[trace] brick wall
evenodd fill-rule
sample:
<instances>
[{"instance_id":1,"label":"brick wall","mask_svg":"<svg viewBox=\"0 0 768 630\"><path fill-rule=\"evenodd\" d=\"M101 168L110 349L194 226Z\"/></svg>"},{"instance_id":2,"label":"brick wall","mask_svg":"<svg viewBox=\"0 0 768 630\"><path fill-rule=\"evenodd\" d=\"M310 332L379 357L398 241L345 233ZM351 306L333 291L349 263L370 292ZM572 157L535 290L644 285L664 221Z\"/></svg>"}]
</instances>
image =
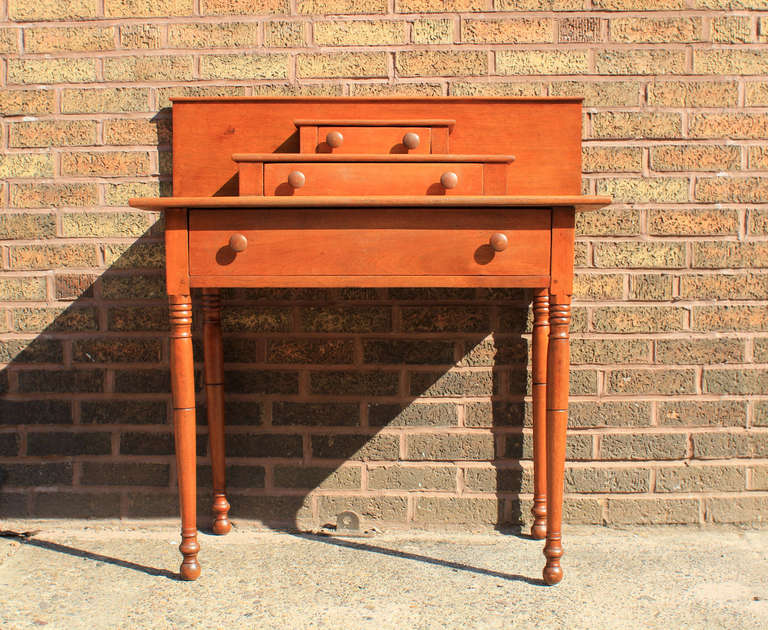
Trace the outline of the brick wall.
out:
<instances>
[{"instance_id":1,"label":"brick wall","mask_svg":"<svg viewBox=\"0 0 768 630\"><path fill-rule=\"evenodd\" d=\"M126 208L130 196L170 194L170 99L172 95L328 94L333 95L584 95L584 192L612 194L612 208L579 217L566 517L572 522L623 523L764 522L768 509L768 52L768 3L764 0L261 0L4 0L0 5L2 148L0 159L0 264L0 516L175 515L175 478L169 422L167 319L162 276L163 254L157 217ZM231 500L234 514L276 523L323 523L345 507L399 525L472 527L527 521L531 495L531 444L526 367L530 294L514 291L393 289L228 291L225 312ZM200 426L199 455L206 456L205 428Z\"/></svg>"}]
</instances>

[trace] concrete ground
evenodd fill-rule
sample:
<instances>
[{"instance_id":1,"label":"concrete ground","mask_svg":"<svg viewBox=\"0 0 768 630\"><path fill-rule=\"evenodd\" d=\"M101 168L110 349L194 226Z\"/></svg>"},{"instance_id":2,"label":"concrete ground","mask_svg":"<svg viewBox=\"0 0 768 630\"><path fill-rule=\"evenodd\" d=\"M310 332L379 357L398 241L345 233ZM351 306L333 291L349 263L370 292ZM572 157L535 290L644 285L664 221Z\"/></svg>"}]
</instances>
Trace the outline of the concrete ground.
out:
<instances>
[{"instance_id":1,"label":"concrete ground","mask_svg":"<svg viewBox=\"0 0 768 630\"><path fill-rule=\"evenodd\" d=\"M580 629L768 628L768 530L742 530L734 528L660 527L622 530L569 526L565 532L564 582L552 588L539 581L543 564L542 543L511 534L380 533L371 538L337 538L260 530L243 523L225 537L200 534L202 577L195 583L180 582L175 575L179 562L177 525L171 522L5 521L0 526L6 533L0 540L0 628L123 629L165 628L362 629L493 628ZM38 532L26 540L8 532Z\"/></svg>"}]
</instances>

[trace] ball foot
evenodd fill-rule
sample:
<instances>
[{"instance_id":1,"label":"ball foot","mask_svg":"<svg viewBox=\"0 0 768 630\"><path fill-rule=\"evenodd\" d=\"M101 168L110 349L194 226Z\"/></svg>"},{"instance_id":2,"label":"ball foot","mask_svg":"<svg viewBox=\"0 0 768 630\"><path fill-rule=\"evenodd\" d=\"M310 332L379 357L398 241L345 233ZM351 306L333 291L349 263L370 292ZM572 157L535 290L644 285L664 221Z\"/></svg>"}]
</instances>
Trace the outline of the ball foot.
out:
<instances>
[{"instance_id":1,"label":"ball foot","mask_svg":"<svg viewBox=\"0 0 768 630\"><path fill-rule=\"evenodd\" d=\"M217 535L224 535L230 532L232 528L231 522L229 520L226 515L221 516L217 516L214 521L212 525L212 532Z\"/></svg>"},{"instance_id":2,"label":"ball foot","mask_svg":"<svg viewBox=\"0 0 768 630\"><path fill-rule=\"evenodd\" d=\"M543 576L544 582L548 585L553 585L559 583L563 578L563 569L559 566L552 566L546 565L543 571Z\"/></svg>"},{"instance_id":3,"label":"ball foot","mask_svg":"<svg viewBox=\"0 0 768 630\"><path fill-rule=\"evenodd\" d=\"M180 567L180 576L182 580L191 581L198 579L201 573L201 567L196 558L190 558L183 561Z\"/></svg>"},{"instance_id":4,"label":"ball foot","mask_svg":"<svg viewBox=\"0 0 768 630\"><path fill-rule=\"evenodd\" d=\"M539 523L535 522L531 527L530 534L532 538L538 540L545 539L547 531L546 523Z\"/></svg>"}]
</instances>

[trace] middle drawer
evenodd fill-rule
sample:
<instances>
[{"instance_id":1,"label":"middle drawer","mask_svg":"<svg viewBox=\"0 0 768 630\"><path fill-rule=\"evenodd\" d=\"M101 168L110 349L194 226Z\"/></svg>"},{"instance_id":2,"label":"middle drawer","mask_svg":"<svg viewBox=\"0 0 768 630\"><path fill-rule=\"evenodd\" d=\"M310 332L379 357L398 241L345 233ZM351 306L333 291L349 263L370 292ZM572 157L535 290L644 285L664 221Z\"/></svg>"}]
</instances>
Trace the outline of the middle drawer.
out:
<instances>
[{"instance_id":1,"label":"middle drawer","mask_svg":"<svg viewBox=\"0 0 768 630\"><path fill-rule=\"evenodd\" d=\"M470 195L483 195L483 164L466 163L340 163L299 162L295 163L276 163L264 165L264 195L302 195L443 195L447 194Z\"/></svg>"}]
</instances>

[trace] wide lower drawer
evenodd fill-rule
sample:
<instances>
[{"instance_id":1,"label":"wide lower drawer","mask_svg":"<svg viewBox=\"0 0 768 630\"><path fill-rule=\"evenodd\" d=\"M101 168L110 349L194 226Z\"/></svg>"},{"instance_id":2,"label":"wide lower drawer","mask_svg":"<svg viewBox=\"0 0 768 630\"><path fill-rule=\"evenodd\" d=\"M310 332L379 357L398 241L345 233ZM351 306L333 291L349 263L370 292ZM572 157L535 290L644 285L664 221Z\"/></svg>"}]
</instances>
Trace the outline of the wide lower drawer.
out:
<instances>
[{"instance_id":1,"label":"wide lower drawer","mask_svg":"<svg viewBox=\"0 0 768 630\"><path fill-rule=\"evenodd\" d=\"M316 162L296 163L287 162L264 164L264 195L287 195L479 195L484 194L482 163L320 163ZM502 190L493 192L503 194Z\"/></svg>"},{"instance_id":2,"label":"wide lower drawer","mask_svg":"<svg viewBox=\"0 0 768 630\"><path fill-rule=\"evenodd\" d=\"M333 209L192 210L189 214L190 271L192 276L284 276L528 276L549 274L551 212L546 209L354 209Z\"/></svg>"}]
</instances>

